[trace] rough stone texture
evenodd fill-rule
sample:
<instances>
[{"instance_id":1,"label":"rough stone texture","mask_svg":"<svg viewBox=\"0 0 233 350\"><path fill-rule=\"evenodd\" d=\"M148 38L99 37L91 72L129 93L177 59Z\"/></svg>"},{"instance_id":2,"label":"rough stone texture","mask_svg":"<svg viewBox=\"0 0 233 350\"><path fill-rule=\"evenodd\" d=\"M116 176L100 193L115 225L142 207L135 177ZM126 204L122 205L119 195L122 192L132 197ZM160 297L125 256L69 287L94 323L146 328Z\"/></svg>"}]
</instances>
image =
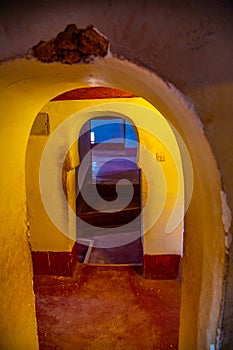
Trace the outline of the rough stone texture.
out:
<instances>
[{"instance_id":1,"label":"rough stone texture","mask_svg":"<svg viewBox=\"0 0 233 350\"><path fill-rule=\"evenodd\" d=\"M86 27L86 29L78 29L75 24L69 24L64 31L59 33L56 37L50 40L46 41L40 41L37 45L33 46L32 51L32 55L42 62L55 62L57 61L68 64L73 64L81 61L85 61L94 57L103 57L107 55L109 41L95 30L92 25Z\"/></svg>"}]
</instances>

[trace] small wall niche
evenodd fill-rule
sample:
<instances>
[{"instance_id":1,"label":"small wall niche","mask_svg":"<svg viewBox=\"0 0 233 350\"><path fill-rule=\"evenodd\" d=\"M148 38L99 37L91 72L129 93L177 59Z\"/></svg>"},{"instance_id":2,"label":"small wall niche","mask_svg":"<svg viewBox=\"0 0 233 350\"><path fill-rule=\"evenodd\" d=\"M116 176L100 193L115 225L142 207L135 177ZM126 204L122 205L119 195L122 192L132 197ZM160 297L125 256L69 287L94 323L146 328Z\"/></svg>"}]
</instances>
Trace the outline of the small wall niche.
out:
<instances>
[{"instance_id":1,"label":"small wall niche","mask_svg":"<svg viewBox=\"0 0 233 350\"><path fill-rule=\"evenodd\" d=\"M34 123L33 123L31 131L31 135L49 135L50 132L49 117L47 113L44 113L40 112L35 119Z\"/></svg>"}]
</instances>

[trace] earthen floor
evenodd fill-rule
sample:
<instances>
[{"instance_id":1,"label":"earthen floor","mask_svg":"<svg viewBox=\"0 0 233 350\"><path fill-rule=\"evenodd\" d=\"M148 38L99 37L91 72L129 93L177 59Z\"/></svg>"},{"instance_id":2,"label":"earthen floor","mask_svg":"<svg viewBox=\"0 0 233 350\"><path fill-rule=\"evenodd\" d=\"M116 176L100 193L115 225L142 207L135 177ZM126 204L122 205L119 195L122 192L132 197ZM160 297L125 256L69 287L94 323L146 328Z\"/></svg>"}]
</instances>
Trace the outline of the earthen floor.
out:
<instances>
[{"instance_id":1,"label":"earthen floor","mask_svg":"<svg viewBox=\"0 0 233 350\"><path fill-rule=\"evenodd\" d=\"M34 286L36 297L36 309L40 350L52 349L61 350L133 350L178 349L179 314L180 304L180 287L177 280L144 280L135 268L124 266L97 266L78 264L73 277L41 276L34 276Z\"/></svg>"}]
</instances>

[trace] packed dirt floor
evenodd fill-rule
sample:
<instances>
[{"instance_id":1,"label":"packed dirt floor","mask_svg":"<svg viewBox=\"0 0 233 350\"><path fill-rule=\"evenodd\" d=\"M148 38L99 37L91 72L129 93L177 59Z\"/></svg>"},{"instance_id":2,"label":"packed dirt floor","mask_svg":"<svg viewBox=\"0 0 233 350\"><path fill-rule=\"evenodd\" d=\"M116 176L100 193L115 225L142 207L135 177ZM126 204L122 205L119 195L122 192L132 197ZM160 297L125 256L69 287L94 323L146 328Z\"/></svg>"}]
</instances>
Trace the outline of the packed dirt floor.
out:
<instances>
[{"instance_id":1,"label":"packed dirt floor","mask_svg":"<svg viewBox=\"0 0 233 350\"><path fill-rule=\"evenodd\" d=\"M36 307L40 350L50 349L63 350L127 350L178 349L179 316L180 304L180 286L178 280L146 280L141 276L139 267L119 266L97 266L78 264L73 277L39 276L34 276L34 287L36 295Z\"/></svg>"}]
</instances>

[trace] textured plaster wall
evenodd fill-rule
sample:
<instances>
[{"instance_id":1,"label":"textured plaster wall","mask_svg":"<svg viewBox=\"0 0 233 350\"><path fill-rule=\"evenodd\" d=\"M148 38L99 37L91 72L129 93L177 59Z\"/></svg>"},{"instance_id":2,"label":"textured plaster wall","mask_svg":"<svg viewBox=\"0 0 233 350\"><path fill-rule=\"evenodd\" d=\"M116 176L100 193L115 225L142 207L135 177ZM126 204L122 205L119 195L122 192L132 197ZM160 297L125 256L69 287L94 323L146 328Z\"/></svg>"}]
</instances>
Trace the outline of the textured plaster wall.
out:
<instances>
[{"instance_id":1,"label":"textured plaster wall","mask_svg":"<svg viewBox=\"0 0 233 350\"><path fill-rule=\"evenodd\" d=\"M47 138L43 136L30 136L27 150L26 171L26 180L28 216L30 231L30 243L33 251L71 251L73 245L71 240L60 232L49 218L43 205L40 193L39 182L39 169L42 152L47 140ZM67 206L61 208L57 204L54 209L57 211L62 210L61 216L66 223L65 221L68 216L68 210ZM55 179L56 172L54 168L54 173L49 173L47 174ZM68 225L67 227L67 233L68 231Z\"/></svg>"},{"instance_id":2,"label":"textured plaster wall","mask_svg":"<svg viewBox=\"0 0 233 350\"><path fill-rule=\"evenodd\" d=\"M159 132L159 126L152 118L148 118L148 121L151 126L149 133L144 130L138 129L141 145L151 152L149 153L142 150L139 159L139 166L147 172L148 180L144 174L142 174L142 195L144 204L149 203L149 210L143 214L144 240L144 254L175 254L182 255L183 251L183 228L184 202L184 196L183 171L180 156L180 152L174 135L169 126L161 126L161 132ZM179 224L174 226L170 233L169 230L169 221L172 215L172 211L176 206L177 210L175 217L180 216ZM162 152L165 157L165 161L157 162L158 168L153 166L151 155L156 158L156 154ZM164 185L166 194L164 199L163 197ZM147 115L143 115L143 119L147 119ZM150 188L147 187L148 181ZM149 224L149 230L146 228ZM154 135L150 132L154 131Z\"/></svg>"},{"instance_id":3,"label":"textured plaster wall","mask_svg":"<svg viewBox=\"0 0 233 350\"><path fill-rule=\"evenodd\" d=\"M194 105L202 121L207 138L214 153L229 206L233 210L232 172L233 166L232 144L233 114L232 86L233 74L233 43L232 39L233 25L231 0L178 2L158 1L123 1L115 2L106 0L95 2L90 0L85 2L68 0L55 2L38 1L28 4L21 3L20 9L10 1L2 5L1 16L1 55L2 59L25 55L29 48L41 40L47 40L54 36L72 21L82 28L91 23L110 39L112 52L141 64L156 72L165 79L175 84ZM222 190L219 182L214 180L210 183L216 174L216 168L205 167L204 162L207 157L202 141L197 142L193 128L186 125L190 147L197 152L195 170L196 178L194 195L186 220L186 237L190 244L185 245L187 266L184 261L184 281L181 332L181 348L186 349L184 344L191 344L188 348L207 348L209 339L213 340L217 325L218 303L220 297L223 256L222 229L213 219L213 212L221 219L221 211L218 206L218 196L216 192ZM35 110L33 118L46 101L40 97L39 91L48 85L44 77L43 83L38 77L36 86L27 88L29 81L34 79L36 66L32 63L25 74L20 75L21 65L4 67L5 74L1 74L2 86L9 86L10 95L7 99L3 97L4 103L8 103L1 120L11 124L12 128L19 123L22 128L31 129L22 122L22 114L12 112L12 101L19 104L24 111L28 110L30 98L34 93L39 95L37 100L33 101ZM223 315L224 323L224 349L231 349L232 344L233 312L233 246L229 252L229 267L226 278L227 292ZM179 108L176 102L166 101L162 91L164 87L157 86L157 97L153 92L153 81L147 80L134 90L155 104L163 114L172 120L171 109L175 108L178 114ZM8 189L17 186L22 190L18 179L24 179L23 169L18 168L17 179L12 170L16 161L23 158L13 152L19 145L10 146L12 160L8 167L4 166L4 171L12 173L13 181L6 177L3 183L6 190L6 202L22 204L24 200L22 196L8 197ZM24 216L15 213L14 217L7 214L3 216L6 229L1 230L8 232L8 220L12 221L12 227L25 226L20 219ZM60 92L56 82L47 87L51 97ZM102 82L103 71L95 72L95 78L89 77L93 84ZM174 123L182 130L187 119L181 110L180 119ZM122 87L119 74L108 79L110 86L113 81L115 85ZM67 71L66 75L56 77L61 83L74 79ZM122 79L124 87L133 90L127 75ZM215 190L208 190L209 202L204 205L205 191L211 187ZM78 82L67 84L65 90L78 86ZM45 65L46 78L50 78L50 68ZM216 315L210 320L210 312L205 312L207 307ZM202 347L197 347L197 334L203 335L198 337L198 342L202 342ZM13 131L8 129L8 144ZM198 313L201 309L199 320L202 324L197 327ZM8 156L3 153L2 157L5 165ZM135 83L140 80L140 76L134 74ZM27 95L27 103L19 98ZM83 72L79 78L85 80ZM26 140L21 142L26 147ZM216 305L211 304L214 298ZM206 333L207 328L212 335ZM211 237L209 242L205 237ZM211 328L205 322L212 324Z\"/></svg>"},{"instance_id":4,"label":"textured plaster wall","mask_svg":"<svg viewBox=\"0 0 233 350\"><path fill-rule=\"evenodd\" d=\"M1 85L4 92L1 90L1 172L0 180L1 182L1 202L0 206L1 214L1 229L0 233L1 241L1 251L0 268L1 274L0 303L0 348L5 350L12 349L38 349L35 310L35 299L33 291L32 272L32 266L28 235L25 186L25 173L24 168L28 129L24 119L22 122L22 111L29 115L33 115L34 106L29 106L26 100L22 101L22 96L20 92L14 84L9 90L2 80Z\"/></svg>"},{"instance_id":5,"label":"textured plaster wall","mask_svg":"<svg viewBox=\"0 0 233 350\"><path fill-rule=\"evenodd\" d=\"M231 48L226 44L226 40L230 46L232 31L232 4L231 0L217 1L175 1L177 2L144 0L138 1L117 1L101 0L97 2L90 0L84 2L80 1L69 0L65 3L60 0L55 2L43 0L30 3L22 1L20 10L17 6L12 6L13 0L3 3L1 13L2 25L1 50L3 59L27 53L29 48L41 40L46 40L53 37L69 23L76 23L79 28L91 23L95 25L97 29L109 38L112 52L135 61L140 62L144 65L153 69L178 85L184 87L208 82L213 83L229 79L228 65L231 60ZM192 70L190 70L190 60L192 56Z\"/></svg>"},{"instance_id":6,"label":"textured plaster wall","mask_svg":"<svg viewBox=\"0 0 233 350\"><path fill-rule=\"evenodd\" d=\"M223 80L213 84L208 83L202 86L192 88L188 93L192 101L195 101L195 105L198 111L202 121L205 127L205 131L217 160L226 197L227 204L233 213L233 159L232 144L233 122L232 116L233 114L233 80L232 76L233 68L232 60L227 67L229 71L228 77ZM224 350L231 350L233 341L233 332L232 334L233 325L233 253L231 220L228 220L228 230L226 246L227 250L227 257L226 294L224 306L223 321L224 336L223 347ZM227 37L225 38L225 48L224 52L230 50L233 58L233 51L232 42L228 44Z\"/></svg>"}]
</instances>

